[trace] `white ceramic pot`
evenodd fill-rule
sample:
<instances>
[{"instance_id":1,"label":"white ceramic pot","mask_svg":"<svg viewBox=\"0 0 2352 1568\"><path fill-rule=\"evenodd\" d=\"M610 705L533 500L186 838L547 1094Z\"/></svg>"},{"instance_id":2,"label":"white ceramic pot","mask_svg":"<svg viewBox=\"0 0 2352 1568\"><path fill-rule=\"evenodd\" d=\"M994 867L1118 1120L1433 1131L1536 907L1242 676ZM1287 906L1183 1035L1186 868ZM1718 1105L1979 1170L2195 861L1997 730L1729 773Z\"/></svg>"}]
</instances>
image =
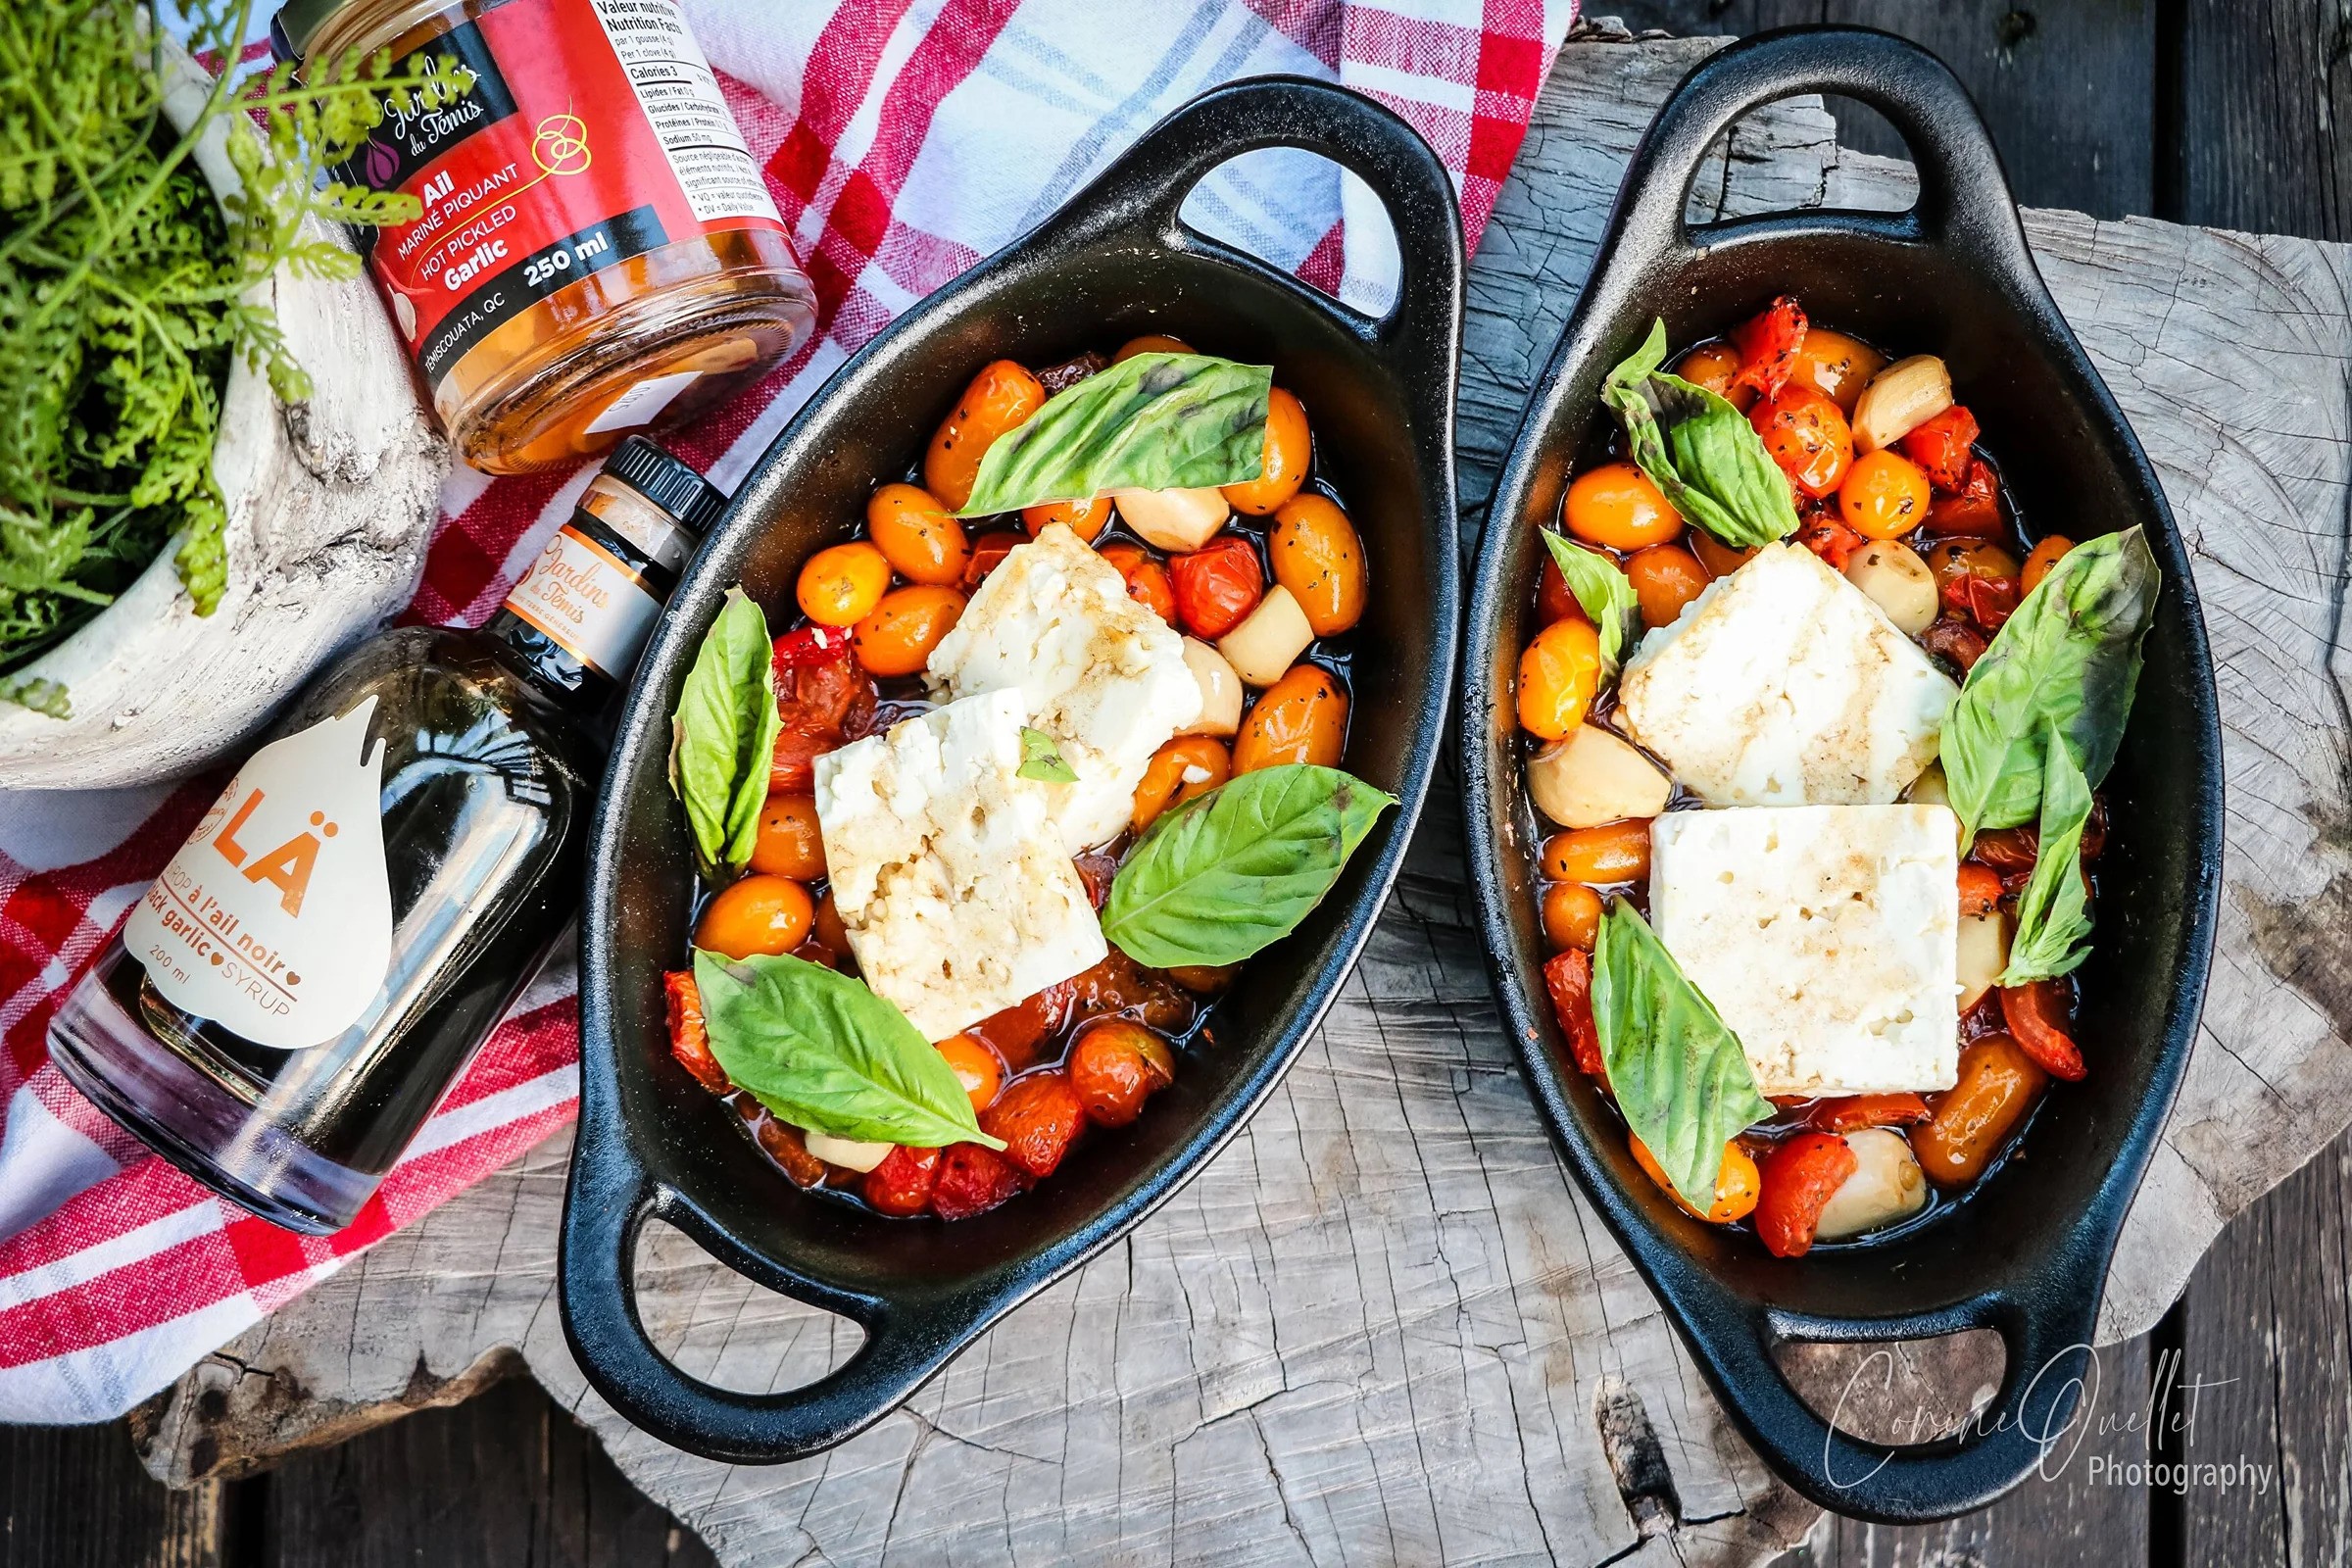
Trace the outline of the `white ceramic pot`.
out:
<instances>
[{"instance_id":1,"label":"white ceramic pot","mask_svg":"<svg viewBox=\"0 0 2352 1568\"><path fill-rule=\"evenodd\" d=\"M72 712L63 719L0 702L0 788L96 788L165 780L229 759L324 659L383 623L412 598L451 460L416 395L404 352L368 278L337 282L290 277L281 270L266 286L291 351L313 379L314 394L299 406L279 407L263 376L237 359L227 378L213 470L227 505L227 585L214 613L200 617L178 580L171 544L113 605L14 676L50 679L66 687ZM183 130L203 102L211 80L174 43L170 50L166 114ZM241 115L216 119L196 158L216 193L235 188L224 137L254 132Z\"/></svg>"}]
</instances>

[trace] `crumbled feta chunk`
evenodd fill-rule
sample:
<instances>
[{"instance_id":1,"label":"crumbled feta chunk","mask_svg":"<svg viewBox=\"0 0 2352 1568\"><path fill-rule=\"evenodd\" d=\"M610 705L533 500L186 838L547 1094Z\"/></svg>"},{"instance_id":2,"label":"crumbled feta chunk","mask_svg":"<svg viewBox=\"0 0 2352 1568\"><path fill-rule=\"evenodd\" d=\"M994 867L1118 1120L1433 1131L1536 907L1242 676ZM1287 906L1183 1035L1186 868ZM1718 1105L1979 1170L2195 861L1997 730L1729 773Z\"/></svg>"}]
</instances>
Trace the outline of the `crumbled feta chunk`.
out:
<instances>
[{"instance_id":1,"label":"crumbled feta chunk","mask_svg":"<svg viewBox=\"0 0 2352 1568\"><path fill-rule=\"evenodd\" d=\"M1651 824L1650 918L1657 937L1740 1039L1765 1096L1818 1096L1950 1088L1956 1077L1958 1032L1956 822L1949 807L1920 804L1707 809L1666 812Z\"/></svg>"},{"instance_id":2,"label":"crumbled feta chunk","mask_svg":"<svg viewBox=\"0 0 2352 1568\"><path fill-rule=\"evenodd\" d=\"M1007 688L1020 692L1027 723L1054 736L1078 781L1046 785L1064 845L1072 854L1114 839L1130 820L1134 793L1154 751L1200 714L1201 696L1176 631L1148 607L1129 597L1120 573L1065 525L1054 524L1004 557L929 659L927 680L934 694L959 698Z\"/></svg>"},{"instance_id":3,"label":"crumbled feta chunk","mask_svg":"<svg viewBox=\"0 0 2352 1568\"><path fill-rule=\"evenodd\" d=\"M1617 712L1627 733L1668 764L1676 778L1712 806L1853 805L1893 803L1933 760L1957 688L1862 592L1802 547L1778 542L1764 547L1733 573L1709 585L1672 624L1649 631L1623 672Z\"/></svg>"},{"instance_id":4,"label":"crumbled feta chunk","mask_svg":"<svg viewBox=\"0 0 2352 1568\"><path fill-rule=\"evenodd\" d=\"M902 1009L925 1039L939 1041L1103 959L1107 951L1093 906L1049 814L1048 785L1018 776L1023 712L1019 693L1008 689L957 701L819 757L814 763L814 797L834 898L854 955L870 989Z\"/></svg>"}]
</instances>

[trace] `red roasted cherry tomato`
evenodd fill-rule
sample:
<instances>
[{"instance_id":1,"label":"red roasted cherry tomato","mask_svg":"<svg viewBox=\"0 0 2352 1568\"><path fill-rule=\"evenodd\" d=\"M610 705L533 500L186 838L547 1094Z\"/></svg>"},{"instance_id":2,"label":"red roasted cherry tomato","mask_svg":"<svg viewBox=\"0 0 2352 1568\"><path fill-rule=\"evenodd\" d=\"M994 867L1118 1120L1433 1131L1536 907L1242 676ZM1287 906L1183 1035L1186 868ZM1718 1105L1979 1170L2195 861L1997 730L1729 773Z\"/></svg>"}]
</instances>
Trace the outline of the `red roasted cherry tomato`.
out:
<instances>
[{"instance_id":1,"label":"red roasted cherry tomato","mask_svg":"<svg viewBox=\"0 0 2352 1568\"><path fill-rule=\"evenodd\" d=\"M1807 1124L1818 1132L1841 1133L1869 1128L1912 1125L1927 1121L1931 1113L1921 1095L1909 1092L1892 1092L1830 1098L1817 1102L1808 1113Z\"/></svg>"},{"instance_id":2,"label":"red roasted cherry tomato","mask_svg":"<svg viewBox=\"0 0 2352 1568\"><path fill-rule=\"evenodd\" d=\"M1796 542L1811 551L1834 570L1842 573L1851 556L1867 542L1859 531L1824 510L1808 515L1795 538Z\"/></svg>"},{"instance_id":3,"label":"red roasted cherry tomato","mask_svg":"<svg viewBox=\"0 0 2352 1568\"><path fill-rule=\"evenodd\" d=\"M1145 605L1172 625L1176 619L1176 603L1172 583L1166 568L1139 545L1117 542L1102 547L1100 554L1120 572L1130 597Z\"/></svg>"},{"instance_id":4,"label":"red roasted cherry tomato","mask_svg":"<svg viewBox=\"0 0 2352 1568\"><path fill-rule=\"evenodd\" d=\"M1031 1178L1050 1177L1084 1126L1087 1107L1063 1072L1040 1070L1008 1083L979 1120L983 1131L1006 1143L1005 1155Z\"/></svg>"},{"instance_id":5,"label":"red roasted cherry tomato","mask_svg":"<svg viewBox=\"0 0 2352 1568\"><path fill-rule=\"evenodd\" d=\"M902 1146L894 1148L863 1179L861 1193L869 1205L883 1214L908 1218L925 1212L932 1204L941 1155L939 1150L916 1150Z\"/></svg>"},{"instance_id":6,"label":"red roasted cherry tomato","mask_svg":"<svg viewBox=\"0 0 2352 1568\"><path fill-rule=\"evenodd\" d=\"M1958 891L1959 912L1963 917L1983 916L1991 913L1998 905L2002 892L2000 875L1991 864L1962 863L1958 869ZM1981 848L1984 840L1981 835L1976 845Z\"/></svg>"},{"instance_id":7,"label":"red roasted cherry tomato","mask_svg":"<svg viewBox=\"0 0 2352 1568\"><path fill-rule=\"evenodd\" d=\"M965 594L970 595L985 580L1011 551L1027 541L1026 533L1000 529L985 533L973 540L962 570L960 585Z\"/></svg>"},{"instance_id":8,"label":"red roasted cherry tomato","mask_svg":"<svg viewBox=\"0 0 2352 1568\"><path fill-rule=\"evenodd\" d=\"M1580 949L1567 949L1547 960L1543 971L1557 1022L1567 1037L1576 1065L1587 1074L1606 1083L1605 1061L1599 1048L1591 1000L1592 955Z\"/></svg>"},{"instance_id":9,"label":"red roasted cherry tomato","mask_svg":"<svg viewBox=\"0 0 2352 1568\"><path fill-rule=\"evenodd\" d=\"M1020 1169L999 1152L980 1144L958 1143L941 1152L931 1198L932 1210L943 1220L956 1220L977 1215L1002 1204L1027 1186Z\"/></svg>"},{"instance_id":10,"label":"red roasted cherry tomato","mask_svg":"<svg viewBox=\"0 0 2352 1568\"><path fill-rule=\"evenodd\" d=\"M1859 1160L1842 1137L1830 1133L1810 1131L1794 1135L1777 1146L1761 1165L1761 1193L1753 1217L1759 1237L1770 1253L1782 1257L1801 1256L1812 1247L1821 1211L1841 1185L1856 1170Z\"/></svg>"},{"instance_id":11,"label":"red roasted cherry tomato","mask_svg":"<svg viewBox=\"0 0 2352 1568\"><path fill-rule=\"evenodd\" d=\"M1225 635L1245 619L1264 596L1263 572L1256 552L1246 538L1227 532L1194 553L1173 557L1169 564L1177 617L1183 629L1201 640L1212 641Z\"/></svg>"},{"instance_id":12,"label":"red roasted cherry tomato","mask_svg":"<svg viewBox=\"0 0 2352 1568\"><path fill-rule=\"evenodd\" d=\"M710 1050L708 1032L696 979L691 971L666 971L663 976L669 1040L674 1057L706 1088L718 1095L730 1092L731 1083Z\"/></svg>"},{"instance_id":13,"label":"red roasted cherry tomato","mask_svg":"<svg viewBox=\"0 0 2352 1568\"><path fill-rule=\"evenodd\" d=\"M1925 524L1926 531L1935 535L1995 539L2003 536L2005 528L1998 501L1998 482L1990 466L1979 458L1969 462L1966 478L1953 494L1937 496L1931 503Z\"/></svg>"},{"instance_id":14,"label":"red roasted cherry tomato","mask_svg":"<svg viewBox=\"0 0 2352 1568\"><path fill-rule=\"evenodd\" d=\"M2073 1083L2086 1077L2086 1067L2080 1051L2067 1029L2067 990L2060 980L2038 980L2024 985L2000 987L2002 1012L2013 1038L2030 1058L2056 1078Z\"/></svg>"},{"instance_id":15,"label":"red roasted cherry tomato","mask_svg":"<svg viewBox=\"0 0 2352 1568\"><path fill-rule=\"evenodd\" d=\"M1098 1022L1080 1034L1070 1050L1067 1066L1070 1082L1093 1119L1107 1127L1125 1126L1136 1119L1150 1096L1173 1082L1174 1057L1161 1037L1132 1020L1114 1018Z\"/></svg>"},{"instance_id":16,"label":"red roasted cherry tomato","mask_svg":"<svg viewBox=\"0 0 2352 1568\"><path fill-rule=\"evenodd\" d=\"M1748 417L1775 461L1802 495L1818 500L1836 493L1854 458L1850 425L1835 401L1807 386L1791 385L1755 407Z\"/></svg>"},{"instance_id":17,"label":"red roasted cherry tomato","mask_svg":"<svg viewBox=\"0 0 2352 1568\"><path fill-rule=\"evenodd\" d=\"M1765 310L1734 329L1729 338L1740 357L1740 367L1732 384L1753 387L1763 400L1774 400L1781 394L1793 368L1808 325L1805 314L1795 298L1786 295L1776 298Z\"/></svg>"},{"instance_id":18,"label":"red roasted cherry tomato","mask_svg":"<svg viewBox=\"0 0 2352 1568\"><path fill-rule=\"evenodd\" d=\"M1936 491L1948 493L1960 491L1967 481L1973 459L1972 447L1980 433L1978 421L1966 407L1956 404L1911 430L1899 443L1902 452L1925 471Z\"/></svg>"}]
</instances>

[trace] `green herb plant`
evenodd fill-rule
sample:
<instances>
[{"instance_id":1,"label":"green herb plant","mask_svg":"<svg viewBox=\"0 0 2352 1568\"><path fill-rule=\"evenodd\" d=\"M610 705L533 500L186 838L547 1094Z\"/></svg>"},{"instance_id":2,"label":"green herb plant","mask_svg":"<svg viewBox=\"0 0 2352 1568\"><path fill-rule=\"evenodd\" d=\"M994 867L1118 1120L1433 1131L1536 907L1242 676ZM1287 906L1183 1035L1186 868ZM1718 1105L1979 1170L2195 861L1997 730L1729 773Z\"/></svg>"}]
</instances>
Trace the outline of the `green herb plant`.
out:
<instances>
[{"instance_id":1,"label":"green herb plant","mask_svg":"<svg viewBox=\"0 0 2352 1568\"><path fill-rule=\"evenodd\" d=\"M767 794L770 761L781 725L770 641L761 610L738 586L729 589L686 677L672 718L670 782L684 808L702 866L714 877L729 875L748 864L758 838L760 814Z\"/></svg>"},{"instance_id":2,"label":"green herb plant","mask_svg":"<svg viewBox=\"0 0 2352 1568\"><path fill-rule=\"evenodd\" d=\"M225 63L184 134L164 118L167 39L144 7L122 0L15 0L0 9L0 699L68 717L71 695L53 683L6 675L109 603L168 546L198 614L214 611L226 584L226 505L211 474L223 384L232 357L265 373L279 399L301 401L312 385L256 287L281 267L300 277L349 278L361 261L305 224L381 225L417 217L415 198L347 184L325 174L357 151L391 102L410 112L453 99L471 84L431 65L393 71L387 53L313 61L299 83L288 66L246 74L234 70L255 0L197 0L187 8L190 53ZM198 142L225 131L225 153L243 188L217 199L193 163ZM234 121L249 114L259 135Z\"/></svg>"}]
</instances>

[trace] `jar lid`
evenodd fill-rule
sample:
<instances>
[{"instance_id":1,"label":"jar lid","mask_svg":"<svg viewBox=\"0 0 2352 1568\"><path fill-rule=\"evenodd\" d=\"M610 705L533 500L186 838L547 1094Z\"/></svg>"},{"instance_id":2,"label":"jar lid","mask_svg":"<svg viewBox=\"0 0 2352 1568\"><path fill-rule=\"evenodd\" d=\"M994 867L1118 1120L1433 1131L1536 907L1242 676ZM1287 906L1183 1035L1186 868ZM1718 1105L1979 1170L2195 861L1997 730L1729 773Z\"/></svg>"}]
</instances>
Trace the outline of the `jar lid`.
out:
<instances>
[{"instance_id":1,"label":"jar lid","mask_svg":"<svg viewBox=\"0 0 2352 1568\"><path fill-rule=\"evenodd\" d=\"M270 29L272 51L281 63L297 63L305 58L310 44L325 22L349 0L287 0L272 17Z\"/></svg>"},{"instance_id":2,"label":"jar lid","mask_svg":"<svg viewBox=\"0 0 2352 1568\"><path fill-rule=\"evenodd\" d=\"M644 435L630 435L607 459L602 473L625 483L699 534L707 530L727 505L728 497L694 468Z\"/></svg>"}]
</instances>

